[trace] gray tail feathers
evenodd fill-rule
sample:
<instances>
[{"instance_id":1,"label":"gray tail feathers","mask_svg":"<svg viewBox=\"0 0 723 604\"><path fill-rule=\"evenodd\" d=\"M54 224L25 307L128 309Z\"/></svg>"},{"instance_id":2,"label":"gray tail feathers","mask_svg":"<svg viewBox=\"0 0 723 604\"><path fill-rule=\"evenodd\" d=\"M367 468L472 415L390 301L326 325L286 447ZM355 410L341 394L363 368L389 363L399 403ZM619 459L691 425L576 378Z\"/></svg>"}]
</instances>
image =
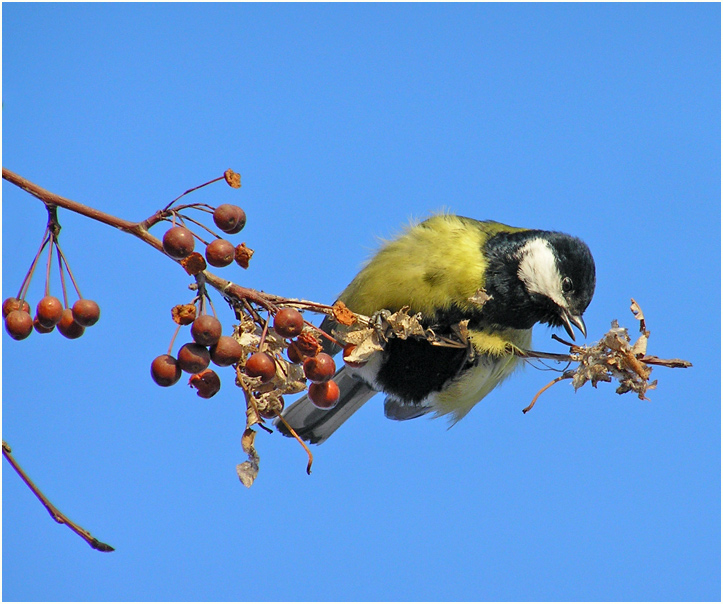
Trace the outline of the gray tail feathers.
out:
<instances>
[{"instance_id":1,"label":"gray tail feathers","mask_svg":"<svg viewBox=\"0 0 723 604\"><path fill-rule=\"evenodd\" d=\"M283 417L302 439L313 444L321 444L332 434L354 413L377 392L365 383L353 377L345 364L333 377L340 389L340 397L338 403L333 409L325 410L317 408L305 395L296 401L283 412ZM281 433L287 436L292 436L280 420L276 419L273 423Z\"/></svg>"}]
</instances>

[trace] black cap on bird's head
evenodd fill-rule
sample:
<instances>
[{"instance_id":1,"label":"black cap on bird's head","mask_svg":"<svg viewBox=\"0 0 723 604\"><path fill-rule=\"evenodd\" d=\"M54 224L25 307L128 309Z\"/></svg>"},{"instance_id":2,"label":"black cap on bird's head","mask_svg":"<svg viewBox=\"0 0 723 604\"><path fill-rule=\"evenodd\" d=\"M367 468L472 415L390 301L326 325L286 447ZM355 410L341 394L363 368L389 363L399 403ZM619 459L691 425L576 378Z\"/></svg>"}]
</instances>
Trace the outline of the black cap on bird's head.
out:
<instances>
[{"instance_id":1,"label":"black cap on bird's head","mask_svg":"<svg viewBox=\"0 0 723 604\"><path fill-rule=\"evenodd\" d=\"M485 308L489 319L501 325L525 330L539 321L555 327L564 327L570 337L575 340L574 326L586 337L586 328L582 316L592 299L595 287L595 267L591 252L586 244L579 239L562 233L545 231L529 230L510 234L504 233L491 238L487 245L490 262L487 272L485 289L493 298L487 303L491 308Z\"/></svg>"}]
</instances>

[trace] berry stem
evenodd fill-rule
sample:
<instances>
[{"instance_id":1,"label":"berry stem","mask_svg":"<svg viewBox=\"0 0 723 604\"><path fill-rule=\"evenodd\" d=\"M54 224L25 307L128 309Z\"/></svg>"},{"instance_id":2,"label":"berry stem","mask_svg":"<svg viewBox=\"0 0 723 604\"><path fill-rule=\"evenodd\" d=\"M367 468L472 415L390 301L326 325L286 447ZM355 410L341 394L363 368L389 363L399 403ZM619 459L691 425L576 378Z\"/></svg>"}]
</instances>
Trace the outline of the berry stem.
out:
<instances>
[{"instance_id":1,"label":"berry stem","mask_svg":"<svg viewBox=\"0 0 723 604\"><path fill-rule=\"evenodd\" d=\"M216 233L212 230L200 222L186 215L187 216L183 216L184 220L188 220L188 221L193 223L202 228L212 235L216 238L221 238L221 236ZM205 245L209 244L206 242L197 235L194 234L195 237Z\"/></svg>"},{"instance_id":2,"label":"berry stem","mask_svg":"<svg viewBox=\"0 0 723 604\"><path fill-rule=\"evenodd\" d=\"M173 211L179 212L188 209L194 209L200 211L206 212L211 214L214 212L214 208L208 204L200 203L195 203L191 204L187 204L176 206Z\"/></svg>"},{"instance_id":3,"label":"berry stem","mask_svg":"<svg viewBox=\"0 0 723 604\"><path fill-rule=\"evenodd\" d=\"M60 278L63 297L64 308L69 308L66 283L65 278L63 267L63 258L61 255L60 250L57 244L57 241L55 241L55 246L58 251L58 256L57 254L59 268Z\"/></svg>"},{"instance_id":4,"label":"berry stem","mask_svg":"<svg viewBox=\"0 0 723 604\"><path fill-rule=\"evenodd\" d=\"M168 210L173 204L186 195L194 191L211 184L220 180L224 180L225 176L220 177L216 178L205 183L192 188L186 191L180 195L168 204L164 209L164 211Z\"/></svg>"},{"instance_id":5,"label":"berry stem","mask_svg":"<svg viewBox=\"0 0 723 604\"><path fill-rule=\"evenodd\" d=\"M212 299L206 291L204 291L204 295L211 308L213 316L217 318L218 318Z\"/></svg>"},{"instance_id":6,"label":"berry stem","mask_svg":"<svg viewBox=\"0 0 723 604\"><path fill-rule=\"evenodd\" d=\"M170 343L169 346L167 354L172 357L172 351L175 340L180 330L181 326L179 323L173 335Z\"/></svg>"},{"instance_id":7,"label":"berry stem","mask_svg":"<svg viewBox=\"0 0 723 604\"><path fill-rule=\"evenodd\" d=\"M76 292L79 298L82 298L82 295L72 272L69 263L66 258L61 249L58 241L56 239L55 244L59 257L64 265L67 271ZM62 264L61 266L61 280L63 277Z\"/></svg>"},{"instance_id":8,"label":"berry stem","mask_svg":"<svg viewBox=\"0 0 723 604\"><path fill-rule=\"evenodd\" d=\"M51 265L53 256L53 252L55 247L55 235L51 231L50 239L50 243L47 261L46 266L45 295L46 297L50 295L50 281Z\"/></svg>"},{"instance_id":9,"label":"berry stem","mask_svg":"<svg viewBox=\"0 0 723 604\"><path fill-rule=\"evenodd\" d=\"M320 334L320 335L328 340L334 344L338 346L343 346L337 340L323 330L308 321L304 320L304 323Z\"/></svg>"},{"instance_id":10,"label":"berry stem","mask_svg":"<svg viewBox=\"0 0 723 604\"><path fill-rule=\"evenodd\" d=\"M269 310L269 316L264 322L263 327L258 346L258 350L261 351L264 344L268 332L268 328L271 318L271 313Z\"/></svg>"},{"instance_id":11,"label":"berry stem","mask_svg":"<svg viewBox=\"0 0 723 604\"><path fill-rule=\"evenodd\" d=\"M24 278L17 299L24 300L32 278L35 268L45 247L51 239L49 232L49 227L46 227L43 237L41 245L29 269Z\"/></svg>"}]
</instances>

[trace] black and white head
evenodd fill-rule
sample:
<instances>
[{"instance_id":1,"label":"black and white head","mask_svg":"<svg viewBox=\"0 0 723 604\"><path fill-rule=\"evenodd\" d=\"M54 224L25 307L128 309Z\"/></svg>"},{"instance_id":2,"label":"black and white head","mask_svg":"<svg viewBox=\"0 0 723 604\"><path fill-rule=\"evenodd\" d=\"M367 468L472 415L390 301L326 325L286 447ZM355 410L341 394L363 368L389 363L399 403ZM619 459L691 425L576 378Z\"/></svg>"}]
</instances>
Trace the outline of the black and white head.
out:
<instances>
[{"instance_id":1,"label":"black and white head","mask_svg":"<svg viewBox=\"0 0 723 604\"><path fill-rule=\"evenodd\" d=\"M488 244L489 265L486 275L486 289L493 299L486 303L493 307L485 310L492 321L503 326L526 329L539 322L555 327L564 327L571 338L575 339L573 327L578 328L586 337L586 329L582 316L592 299L595 287L595 264L588 246L579 239L562 233L545 231L530 230L511 234L501 233L491 238Z\"/></svg>"}]
</instances>

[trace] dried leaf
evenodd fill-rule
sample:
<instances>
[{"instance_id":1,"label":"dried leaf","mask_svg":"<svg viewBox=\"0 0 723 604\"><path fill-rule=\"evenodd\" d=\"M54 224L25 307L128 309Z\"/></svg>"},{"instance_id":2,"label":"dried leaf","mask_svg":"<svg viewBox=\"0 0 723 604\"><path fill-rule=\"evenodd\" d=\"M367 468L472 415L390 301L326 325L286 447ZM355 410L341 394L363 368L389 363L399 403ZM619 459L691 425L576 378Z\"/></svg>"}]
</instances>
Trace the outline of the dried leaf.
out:
<instances>
[{"instance_id":1,"label":"dried leaf","mask_svg":"<svg viewBox=\"0 0 723 604\"><path fill-rule=\"evenodd\" d=\"M250 488L257 477L259 472L258 458L244 462L236 466L237 474L240 480L245 487Z\"/></svg>"},{"instance_id":2,"label":"dried leaf","mask_svg":"<svg viewBox=\"0 0 723 604\"><path fill-rule=\"evenodd\" d=\"M486 290L483 288L479 288L473 295L468 298L468 301L472 303L481 307L489 300L493 297L486 293Z\"/></svg>"},{"instance_id":3,"label":"dried leaf","mask_svg":"<svg viewBox=\"0 0 723 604\"><path fill-rule=\"evenodd\" d=\"M333 315L336 322L342 325L350 326L357 322L355 314L341 301L337 301L332 308Z\"/></svg>"},{"instance_id":4,"label":"dried leaf","mask_svg":"<svg viewBox=\"0 0 723 604\"><path fill-rule=\"evenodd\" d=\"M631 350L632 354L637 357L642 356L646 354L648 338L648 336L643 332L633 346Z\"/></svg>"},{"instance_id":5,"label":"dried leaf","mask_svg":"<svg viewBox=\"0 0 723 604\"><path fill-rule=\"evenodd\" d=\"M378 352L383 350L383 346L377 332L373 330L369 329L363 331L368 333L368 337L360 342L359 344L355 344L355 348L344 357L344 361L349 364L357 364L361 365L369 361L372 356Z\"/></svg>"},{"instance_id":6,"label":"dried leaf","mask_svg":"<svg viewBox=\"0 0 723 604\"><path fill-rule=\"evenodd\" d=\"M334 330L333 334L335 338L347 344L359 345L370 337L375 331L371 328L361 328L353 330L345 330L340 328Z\"/></svg>"}]
</instances>

